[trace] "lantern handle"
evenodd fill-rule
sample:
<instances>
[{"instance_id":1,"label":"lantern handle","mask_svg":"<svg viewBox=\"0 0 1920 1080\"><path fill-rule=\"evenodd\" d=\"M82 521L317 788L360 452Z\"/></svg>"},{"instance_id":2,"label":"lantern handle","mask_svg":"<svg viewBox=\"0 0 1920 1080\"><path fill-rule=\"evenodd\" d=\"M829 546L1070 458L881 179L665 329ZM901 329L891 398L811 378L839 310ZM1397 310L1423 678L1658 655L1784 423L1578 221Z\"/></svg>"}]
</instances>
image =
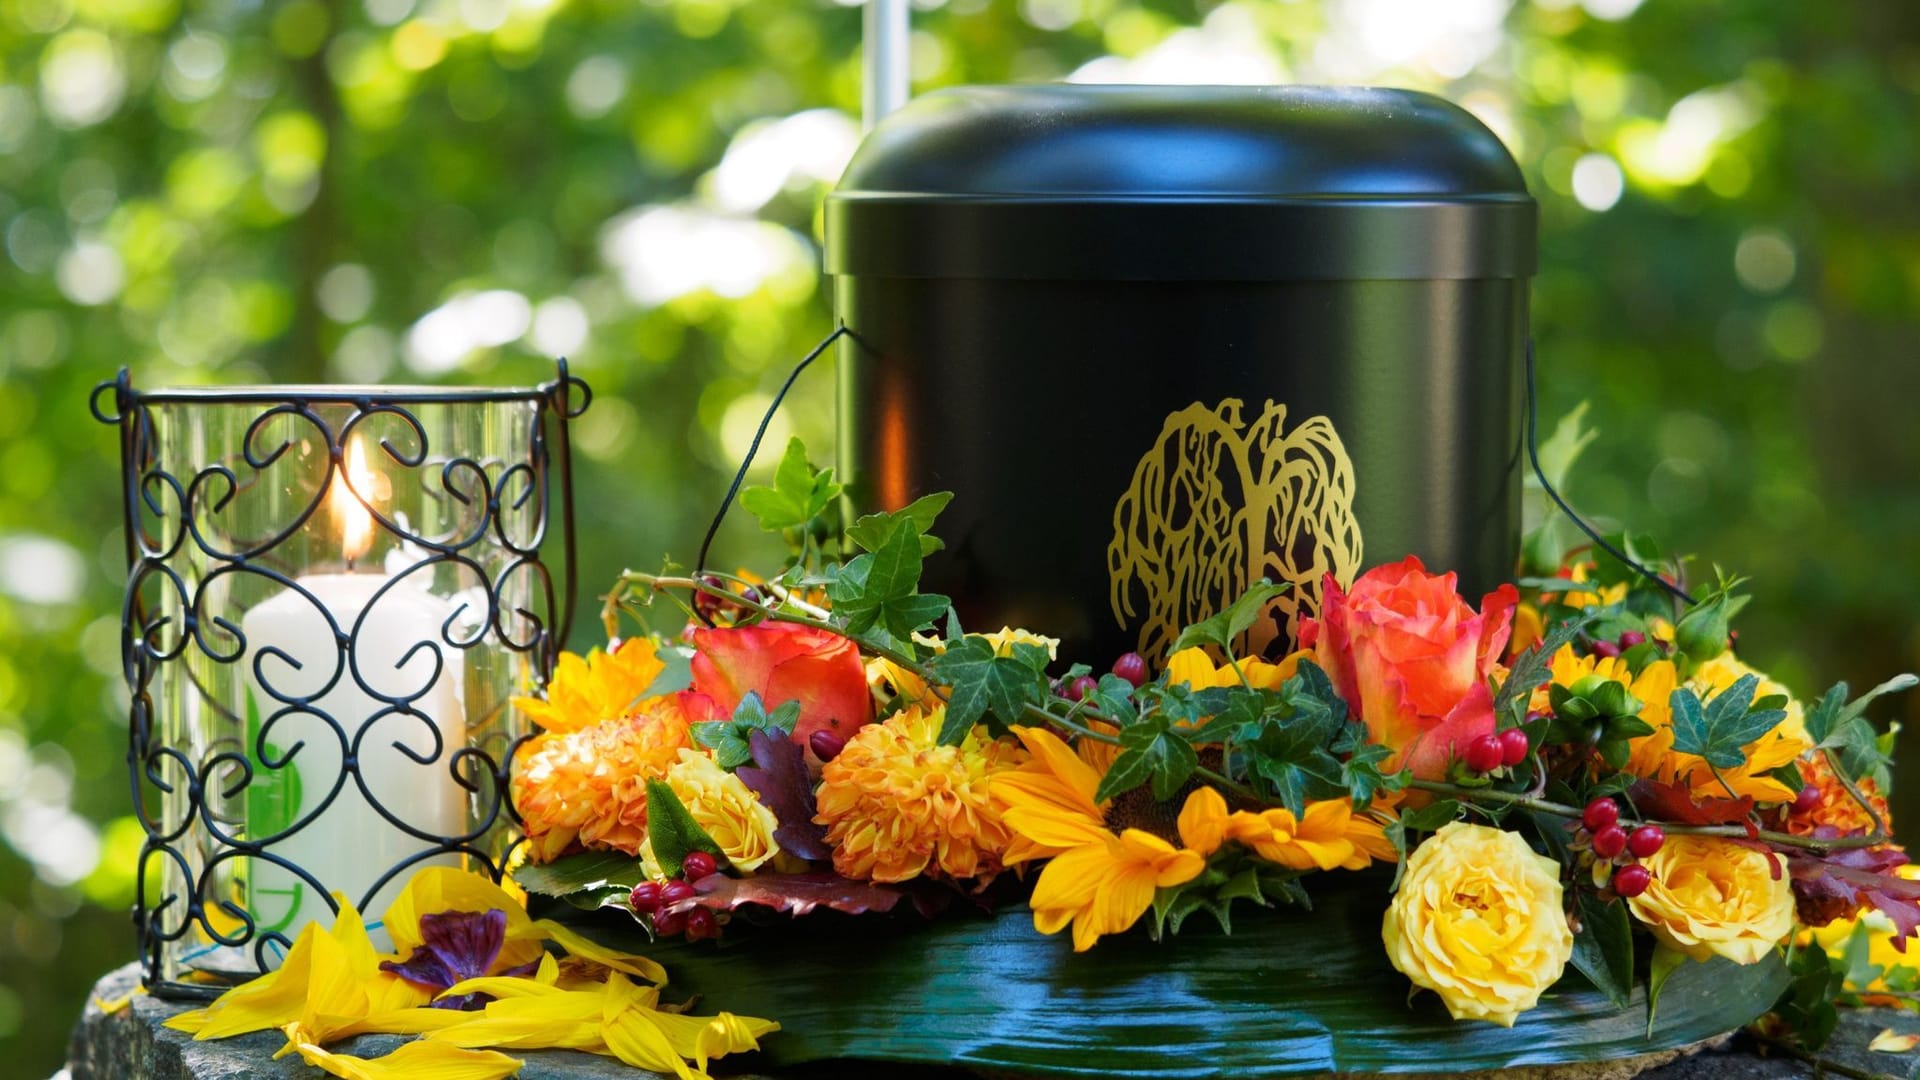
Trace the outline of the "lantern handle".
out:
<instances>
[{"instance_id":1,"label":"lantern handle","mask_svg":"<svg viewBox=\"0 0 1920 1080\"><path fill-rule=\"evenodd\" d=\"M866 0L863 16L862 59L862 131L870 131L888 114L903 106L911 98L910 11L908 0Z\"/></svg>"}]
</instances>

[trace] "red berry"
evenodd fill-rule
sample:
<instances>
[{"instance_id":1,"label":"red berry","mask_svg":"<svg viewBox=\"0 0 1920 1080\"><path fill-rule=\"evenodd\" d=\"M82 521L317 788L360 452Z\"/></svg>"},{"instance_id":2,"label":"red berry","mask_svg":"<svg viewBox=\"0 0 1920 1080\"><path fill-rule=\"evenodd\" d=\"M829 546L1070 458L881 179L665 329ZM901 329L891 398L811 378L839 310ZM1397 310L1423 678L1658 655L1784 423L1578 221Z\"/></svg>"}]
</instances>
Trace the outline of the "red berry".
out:
<instances>
[{"instance_id":1,"label":"red berry","mask_svg":"<svg viewBox=\"0 0 1920 1080\"><path fill-rule=\"evenodd\" d=\"M1112 666L1112 673L1136 687L1143 686L1148 679L1148 666L1144 657L1135 652L1129 652L1118 658Z\"/></svg>"},{"instance_id":2,"label":"red berry","mask_svg":"<svg viewBox=\"0 0 1920 1080\"><path fill-rule=\"evenodd\" d=\"M808 747L820 761L827 762L835 759L844 748L846 739L830 729L822 728L813 732L808 738Z\"/></svg>"},{"instance_id":3,"label":"red berry","mask_svg":"<svg viewBox=\"0 0 1920 1080\"><path fill-rule=\"evenodd\" d=\"M1592 850L1603 859L1612 859L1618 856L1625 850L1628 840L1626 832L1617 825L1608 825L1593 832L1591 839Z\"/></svg>"},{"instance_id":4,"label":"red berry","mask_svg":"<svg viewBox=\"0 0 1920 1080\"><path fill-rule=\"evenodd\" d=\"M1504 758L1504 751L1500 738L1492 733L1477 736L1466 744L1463 754L1464 761L1470 770L1477 773L1487 773L1499 768Z\"/></svg>"},{"instance_id":5,"label":"red berry","mask_svg":"<svg viewBox=\"0 0 1920 1080\"><path fill-rule=\"evenodd\" d=\"M675 880L667 882L661 886L659 902L661 908L665 909L696 896L697 892L692 885L684 881Z\"/></svg>"},{"instance_id":6,"label":"red berry","mask_svg":"<svg viewBox=\"0 0 1920 1080\"><path fill-rule=\"evenodd\" d=\"M1607 658L1616 658L1621 655L1622 649L1612 641L1599 640L1594 642L1591 650L1595 655Z\"/></svg>"},{"instance_id":7,"label":"red berry","mask_svg":"<svg viewBox=\"0 0 1920 1080\"><path fill-rule=\"evenodd\" d=\"M1644 825L1633 830L1627 841L1628 850L1636 858L1648 858L1655 854L1662 848L1665 838L1663 830L1657 825Z\"/></svg>"},{"instance_id":8,"label":"red berry","mask_svg":"<svg viewBox=\"0 0 1920 1080\"><path fill-rule=\"evenodd\" d=\"M713 911L703 907L696 907L685 913L685 935L690 940L702 940L718 936L718 927Z\"/></svg>"},{"instance_id":9,"label":"red berry","mask_svg":"<svg viewBox=\"0 0 1920 1080\"><path fill-rule=\"evenodd\" d=\"M717 872L718 868L717 860L712 854L705 851L696 850L690 852L683 858L682 871L684 878L689 882L698 881Z\"/></svg>"},{"instance_id":10,"label":"red berry","mask_svg":"<svg viewBox=\"0 0 1920 1080\"><path fill-rule=\"evenodd\" d=\"M1075 679L1064 688L1063 695L1069 700L1077 702L1085 700L1097 687L1097 680L1089 676L1083 675Z\"/></svg>"},{"instance_id":11,"label":"red berry","mask_svg":"<svg viewBox=\"0 0 1920 1080\"><path fill-rule=\"evenodd\" d=\"M717 619L730 606L727 601L712 593L704 590L697 590L694 594L694 610L706 621ZM726 584L714 574L702 574L698 579L702 584L711 588L724 589Z\"/></svg>"},{"instance_id":12,"label":"red berry","mask_svg":"<svg viewBox=\"0 0 1920 1080\"><path fill-rule=\"evenodd\" d=\"M1582 822L1591 833L1617 823L1619 817L1619 808L1617 803L1609 797L1592 799L1584 809Z\"/></svg>"},{"instance_id":13,"label":"red berry","mask_svg":"<svg viewBox=\"0 0 1920 1080\"><path fill-rule=\"evenodd\" d=\"M1643 644L1648 639L1644 633L1634 630L1623 631L1618 640L1618 645L1623 651Z\"/></svg>"},{"instance_id":14,"label":"red berry","mask_svg":"<svg viewBox=\"0 0 1920 1080\"><path fill-rule=\"evenodd\" d=\"M663 912L654 916L653 927L656 935L663 937L671 937L682 933L688 925L688 914L684 912Z\"/></svg>"},{"instance_id":15,"label":"red berry","mask_svg":"<svg viewBox=\"0 0 1920 1080\"><path fill-rule=\"evenodd\" d=\"M1821 792L1817 786L1809 784L1801 789L1797 794L1792 806L1792 813L1803 815L1810 813L1819 806L1821 799Z\"/></svg>"},{"instance_id":16,"label":"red berry","mask_svg":"<svg viewBox=\"0 0 1920 1080\"><path fill-rule=\"evenodd\" d=\"M1637 896L1643 893L1651 882L1651 874L1644 865L1633 864L1621 868L1614 873L1612 880L1612 888L1619 896L1628 898Z\"/></svg>"},{"instance_id":17,"label":"red berry","mask_svg":"<svg viewBox=\"0 0 1920 1080\"><path fill-rule=\"evenodd\" d=\"M1517 728L1512 728L1501 733L1499 737L1502 750L1502 763L1509 767L1516 766L1525 760L1530 750L1530 742L1525 732Z\"/></svg>"},{"instance_id":18,"label":"red berry","mask_svg":"<svg viewBox=\"0 0 1920 1080\"><path fill-rule=\"evenodd\" d=\"M635 913L650 914L657 910L661 901L661 884L653 881L643 881L632 888L630 895L630 903Z\"/></svg>"}]
</instances>

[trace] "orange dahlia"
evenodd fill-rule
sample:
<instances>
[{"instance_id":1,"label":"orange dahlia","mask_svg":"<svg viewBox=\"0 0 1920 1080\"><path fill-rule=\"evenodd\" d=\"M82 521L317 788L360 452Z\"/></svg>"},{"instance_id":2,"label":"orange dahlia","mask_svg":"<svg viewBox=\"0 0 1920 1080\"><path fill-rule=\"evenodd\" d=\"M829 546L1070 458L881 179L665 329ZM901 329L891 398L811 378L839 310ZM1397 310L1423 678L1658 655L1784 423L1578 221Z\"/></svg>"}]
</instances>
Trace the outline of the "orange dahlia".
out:
<instances>
[{"instance_id":1,"label":"orange dahlia","mask_svg":"<svg viewBox=\"0 0 1920 1080\"><path fill-rule=\"evenodd\" d=\"M517 753L510 789L536 862L550 861L577 841L585 847L611 849L637 856L646 838L646 783L649 778L662 778L678 760L678 751L691 746L688 721L672 698L656 698L632 716L604 721L573 731L543 734L524 744Z\"/></svg>"},{"instance_id":2,"label":"orange dahlia","mask_svg":"<svg viewBox=\"0 0 1920 1080\"><path fill-rule=\"evenodd\" d=\"M1787 818L1787 830L1794 835L1809 836L1823 826L1838 830L1840 835L1868 835L1873 829L1873 819L1844 787L1822 753L1815 752L1801 759L1798 765L1805 781L1818 792L1818 800L1804 812L1796 801ZM1871 778L1862 778L1855 784L1890 832L1892 825L1886 801Z\"/></svg>"},{"instance_id":3,"label":"orange dahlia","mask_svg":"<svg viewBox=\"0 0 1920 1080\"><path fill-rule=\"evenodd\" d=\"M836 871L848 878L897 883L924 874L955 879L989 878L999 871L1011 836L990 804L988 792L994 777L1024 763L1026 755L1015 742L988 738L984 727L975 727L958 746L940 746L938 740L946 708L913 705L882 722L862 727L823 769L815 822L827 826Z\"/></svg>"}]
</instances>

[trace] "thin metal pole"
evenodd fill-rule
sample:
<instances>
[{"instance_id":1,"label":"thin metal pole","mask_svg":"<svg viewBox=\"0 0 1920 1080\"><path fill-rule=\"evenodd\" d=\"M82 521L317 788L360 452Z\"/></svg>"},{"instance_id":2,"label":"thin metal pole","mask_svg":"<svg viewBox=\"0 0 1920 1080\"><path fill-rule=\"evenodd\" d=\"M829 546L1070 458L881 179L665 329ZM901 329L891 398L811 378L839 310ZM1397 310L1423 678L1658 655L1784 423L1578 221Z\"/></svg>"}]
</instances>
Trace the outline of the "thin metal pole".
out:
<instances>
[{"instance_id":1,"label":"thin metal pole","mask_svg":"<svg viewBox=\"0 0 1920 1080\"><path fill-rule=\"evenodd\" d=\"M910 18L908 0L866 0L863 22L863 131L870 131L888 114L906 103L910 95Z\"/></svg>"}]
</instances>

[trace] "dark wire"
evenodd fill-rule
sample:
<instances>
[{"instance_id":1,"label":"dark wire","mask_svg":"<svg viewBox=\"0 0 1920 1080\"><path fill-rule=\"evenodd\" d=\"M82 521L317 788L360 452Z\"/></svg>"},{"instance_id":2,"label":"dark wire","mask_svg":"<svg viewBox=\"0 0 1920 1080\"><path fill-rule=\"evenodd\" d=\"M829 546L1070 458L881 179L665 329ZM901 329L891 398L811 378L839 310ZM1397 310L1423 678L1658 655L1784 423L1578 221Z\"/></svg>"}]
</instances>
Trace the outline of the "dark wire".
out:
<instances>
[{"instance_id":1,"label":"dark wire","mask_svg":"<svg viewBox=\"0 0 1920 1080\"><path fill-rule=\"evenodd\" d=\"M1533 470L1543 489L1556 506L1597 546L1622 563L1691 607L1697 602L1687 591L1635 560L1606 540L1569 505L1556 490L1545 474L1539 459L1537 427L1538 401L1535 374L1535 355L1533 342L1529 338L1526 354L1527 430L1529 456Z\"/></svg>"},{"instance_id":2,"label":"dark wire","mask_svg":"<svg viewBox=\"0 0 1920 1080\"><path fill-rule=\"evenodd\" d=\"M700 546L694 575L696 579L704 572L711 545L741 487L769 426L784 398L801 374L838 339L850 332L842 324L819 342L792 370L764 413L745 456L708 528ZM716 624L697 602L693 607L698 618L710 629Z\"/></svg>"}]
</instances>

